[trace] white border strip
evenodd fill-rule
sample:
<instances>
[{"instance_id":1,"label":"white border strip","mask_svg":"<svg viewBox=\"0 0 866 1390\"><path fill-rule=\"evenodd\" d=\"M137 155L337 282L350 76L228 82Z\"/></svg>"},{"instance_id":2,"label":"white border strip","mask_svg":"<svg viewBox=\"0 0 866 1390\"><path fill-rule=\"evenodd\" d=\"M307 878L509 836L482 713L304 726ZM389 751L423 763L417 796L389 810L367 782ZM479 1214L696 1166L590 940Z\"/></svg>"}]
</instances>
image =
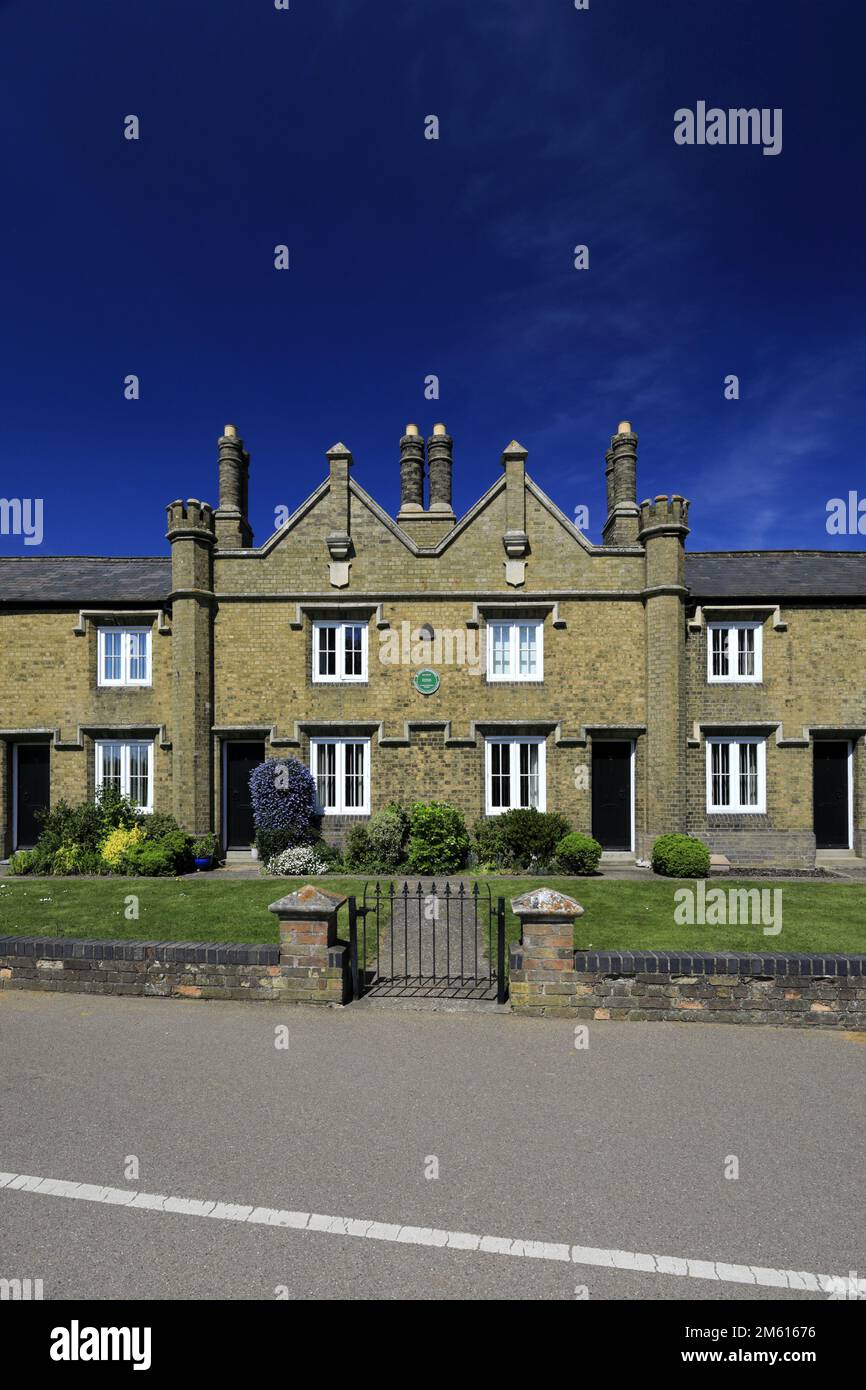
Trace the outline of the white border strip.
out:
<instances>
[{"instance_id":1,"label":"white border strip","mask_svg":"<svg viewBox=\"0 0 866 1390\"><path fill-rule=\"evenodd\" d=\"M0 1172L0 1189L162 1212L412 1245L545 1260L628 1271L715 1281L729 1284L750 1285L851 1298L866 1296L866 1277L831 1275L574 1245L477 1234L321 1214L162 1195L72 1181Z\"/></svg>"}]
</instances>

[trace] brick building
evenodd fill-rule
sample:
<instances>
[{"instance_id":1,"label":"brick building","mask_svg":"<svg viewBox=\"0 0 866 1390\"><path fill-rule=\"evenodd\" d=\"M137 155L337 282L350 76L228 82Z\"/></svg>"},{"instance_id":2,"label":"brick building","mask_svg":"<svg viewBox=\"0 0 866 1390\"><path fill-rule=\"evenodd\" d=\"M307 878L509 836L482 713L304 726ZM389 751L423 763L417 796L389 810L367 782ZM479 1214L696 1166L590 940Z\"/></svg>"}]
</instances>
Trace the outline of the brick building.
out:
<instances>
[{"instance_id":1,"label":"brick building","mask_svg":"<svg viewBox=\"0 0 866 1390\"><path fill-rule=\"evenodd\" d=\"M401 506L395 520L357 483L344 445L328 450L328 476L263 545L255 548L248 518L249 456L232 425L219 440L219 506L175 500L167 509L170 559L4 558L0 564L0 851L33 843L36 809L62 797L77 803L108 779L148 808L172 811L190 831L216 830L231 849L250 844L248 770L265 756L299 756L317 775L328 838L393 799L447 799L461 806L469 822L517 804L560 810L613 853L644 855L656 834L693 831L740 865L812 866L817 853L863 854L866 837L866 553L808 552L687 553L688 503L678 495L637 503L635 434L624 421L606 453L607 516L601 545L593 545L527 475L525 449L512 441L490 487L459 521L451 504L452 442L441 425L427 442L409 425L400 443Z\"/></svg>"}]
</instances>

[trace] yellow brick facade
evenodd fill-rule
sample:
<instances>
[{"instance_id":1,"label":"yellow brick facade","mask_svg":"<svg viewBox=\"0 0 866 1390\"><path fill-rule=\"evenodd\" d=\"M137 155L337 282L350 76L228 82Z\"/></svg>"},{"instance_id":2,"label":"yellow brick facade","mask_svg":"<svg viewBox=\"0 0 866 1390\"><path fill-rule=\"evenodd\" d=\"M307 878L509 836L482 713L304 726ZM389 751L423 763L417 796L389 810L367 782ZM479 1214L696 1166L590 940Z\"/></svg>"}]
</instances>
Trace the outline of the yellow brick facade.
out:
<instances>
[{"instance_id":1,"label":"yellow brick facade","mask_svg":"<svg viewBox=\"0 0 866 1390\"><path fill-rule=\"evenodd\" d=\"M329 476L278 531L254 548L245 516L248 458L230 426L220 441L220 505L174 502L167 511L172 570L160 603L90 603L85 595L40 602L38 584L26 603L7 598L0 572L0 841L6 854L13 842L13 747L42 740L50 750L50 800L79 801L94 794L96 738L144 738L153 742L153 804L196 832L226 831L221 752L228 741L260 740L266 755L310 758L310 738L362 736L369 739L371 810L395 800L446 799L460 806L470 825L485 812L485 737L520 736L544 739L546 807L563 813L579 831L593 832L593 748L604 739L633 743L633 851L642 855L659 832L689 829L744 863L814 864L812 757L815 737L850 738L853 750L853 849L861 851L866 820L866 674L859 656L866 646L866 611L860 598L802 602L764 595L748 614L764 633L761 684L712 685L706 680L708 628L715 612L711 595L698 602L687 585L688 504L675 496L637 505L634 484L635 437L626 423L614 437L609 455L607 544L592 545L530 479L520 445L508 446L497 478L464 518L412 507L418 439L404 437L407 477L398 525L359 484L345 446L329 451ZM706 736L749 729L766 741L766 812L759 817L709 815L706 804ZM97 629L104 623L149 625L152 632L152 684L146 688L106 689L97 684ZM490 681L487 674L488 622L511 616L543 623L543 681ZM319 619L361 621L368 626L367 678L362 682L320 684L313 681L313 624ZM439 675L439 690L426 696L414 687L418 632L427 626L441 642L423 662ZM346 817L324 818L325 833L340 836ZM448 450L437 486L451 488Z\"/></svg>"}]
</instances>

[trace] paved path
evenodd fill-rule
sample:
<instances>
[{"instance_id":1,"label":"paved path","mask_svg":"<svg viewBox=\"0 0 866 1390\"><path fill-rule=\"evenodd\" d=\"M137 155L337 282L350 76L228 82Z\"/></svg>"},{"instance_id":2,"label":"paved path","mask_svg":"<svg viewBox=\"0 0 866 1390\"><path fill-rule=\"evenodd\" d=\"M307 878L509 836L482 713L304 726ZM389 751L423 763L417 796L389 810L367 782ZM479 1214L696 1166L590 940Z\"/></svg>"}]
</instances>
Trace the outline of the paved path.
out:
<instances>
[{"instance_id":1,"label":"paved path","mask_svg":"<svg viewBox=\"0 0 866 1390\"><path fill-rule=\"evenodd\" d=\"M703 1024L592 1024L587 1051L576 1050L571 1024L482 1014L401 1014L351 1007L342 1011L6 992L1 993L0 1172L96 1185L80 1199L0 1185L0 1277L43 1278L46 1297L269 1298L283 1285L291 1298L573 1298L585 1287L591 1298L636 1299L822 1297L771 1283L787 1270L844 1276L866 1267L862 1195L865 1047L845 1034ZM303 1212L302 1224L273 1225L267 1212ZM134 1191L176 1199L131 1208ZM275 1048L275 1026L288 1025L289 1050ZM737 1181L723 1176L730 1155L740 1161ZM138 1177L128 1177L128 1156L137 1157Z\"/></svg>"},{"instance_id":2,"label":"paved path","mask_svg":"<svg viewBox=\"0 0 866 1390\"><path fill-rule=\"evenodd\" d=\"M367 917L367 961L370 977L377 967L375 954L377 901L380 944L377 979L370 997L385 998L456 999L494 1002L496 995L496 903L483 884L475 895L472 882L457 880L412 880L395 881L395 896L388 893L389 880L379 880L381 891L378 901L373 889L366 898L374 909ZM358 949L363 953L365 939L361 930ZM401 891L408 881L408 894Z\"/></svg>"}]
</instances>

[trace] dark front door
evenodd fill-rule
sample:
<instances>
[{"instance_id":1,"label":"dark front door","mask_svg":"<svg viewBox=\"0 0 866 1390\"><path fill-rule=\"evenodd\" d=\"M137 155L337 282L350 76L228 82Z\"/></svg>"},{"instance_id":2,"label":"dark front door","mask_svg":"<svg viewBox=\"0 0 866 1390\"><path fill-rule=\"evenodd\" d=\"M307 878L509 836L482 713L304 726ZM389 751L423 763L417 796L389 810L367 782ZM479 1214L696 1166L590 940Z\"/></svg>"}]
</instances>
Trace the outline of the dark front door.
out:
<instances>
[{"instance_id":1,"label":"dark front door","mask_svg":"<svg viewBox=\"0 0 866 1390\"><path fill-rule=\"evenodd\" d=\"M592 834L605 850L630 851L632 847L632 811L631 770L632 744L628 741L599 741L592 744Z\"/></svg>"},{"instance_id":2,"label":"dark front door","mask_svg":"<svg viewBox=\"0 0 866 1390\"><path fill-rule=\"evenodd\" d=\"M247 848L254 842L255 831L249 782L250 771L264 761L265 751L263 742L230 742L225 745L226 807L226 848Z\"/></svg>"},{"instance_id":3,"label":"dark front door","mask_svg":"<svg viewBox=\"0 0 866 1390\"><path fill-rule=\"evenodd\" d=\"M850 847L849 822L849 745L847 741L829 741L819 740L813 744L813 810L816 847L820 849L841 849Z\"/></svg>"},{"instance_id":4,"label":"dark front door","mask_svg":"<svg viewBox=\"0 0 866 1390\"><path fill-rule=\"evenodd\" d=\"M49 744L17 744L14 750L16 811L15 826L15 849L32 847L38 839L42 828L36 813L49 809L50 794Z\"/></svg>"}]
</instances>

